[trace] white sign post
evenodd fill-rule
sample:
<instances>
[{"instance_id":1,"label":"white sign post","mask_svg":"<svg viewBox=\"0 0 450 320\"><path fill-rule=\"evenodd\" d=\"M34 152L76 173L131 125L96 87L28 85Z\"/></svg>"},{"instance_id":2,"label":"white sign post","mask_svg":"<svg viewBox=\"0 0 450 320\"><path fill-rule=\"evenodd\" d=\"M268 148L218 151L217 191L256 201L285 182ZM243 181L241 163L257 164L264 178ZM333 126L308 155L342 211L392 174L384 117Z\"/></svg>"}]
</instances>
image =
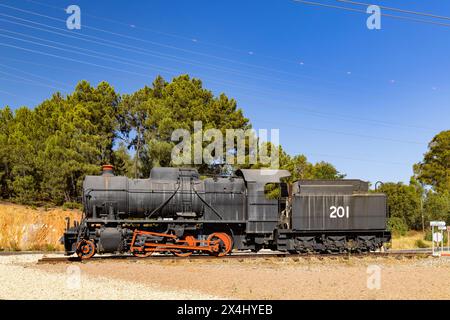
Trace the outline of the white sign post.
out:
<instances>
[{"instance_id":1,"label":"white sign post","mask_svg":"<svg viewBox=\"0 0 450 320\"><path fill-rule=\"evenodd\" d=\"M445 221L432 221L431 220L430 225L432 229L432 255L435 256L440 256L440 252L443 252L443 230L447 230ZM435 241L437 250L435 253ZM437 228L438 232L435 232L435 228ZM439 246L441 246L441 250L439 250Z\"/></svg>"}]
</instances>

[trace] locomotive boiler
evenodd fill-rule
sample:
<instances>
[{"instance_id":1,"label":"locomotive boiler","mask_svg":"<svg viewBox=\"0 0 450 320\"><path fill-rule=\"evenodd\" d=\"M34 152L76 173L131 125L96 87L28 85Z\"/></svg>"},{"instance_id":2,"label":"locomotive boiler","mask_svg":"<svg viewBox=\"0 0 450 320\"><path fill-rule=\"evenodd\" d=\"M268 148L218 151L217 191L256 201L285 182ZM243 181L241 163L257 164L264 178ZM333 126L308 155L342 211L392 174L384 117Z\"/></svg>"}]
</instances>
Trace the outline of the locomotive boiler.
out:
<instances>
[{"instance_id":1,"label":"locomotive boiler","mask_svg":"<svg viewBox=\"0 0 450 320\"><path fill-rule=\"evenodd\" d=\"M80 258L87 259L98 253L130 253L139 257L145 257L155 253L171 253L178 256L188 256L194 253L221 256L228 254L234 249L258 251L263 248L293 253L310 252L338 252L376 250L390 239L390 232L386 230L387 211L385 194L369 193L368 183L358 180L300 180L291 185L284 184L283 179L291 176L287 170L252 169L237 170L231 177L202 178L194 168L152 168L149 179L133 179L114 175L112 166L105 165L100 176L86 176L83 185L83 216L80 222L75 222L72 227L69 222L63 238L66 254L76 253ZM279 196L275 199L267 194L268 184L279 189Z\"/></svg>"}]
</instances>

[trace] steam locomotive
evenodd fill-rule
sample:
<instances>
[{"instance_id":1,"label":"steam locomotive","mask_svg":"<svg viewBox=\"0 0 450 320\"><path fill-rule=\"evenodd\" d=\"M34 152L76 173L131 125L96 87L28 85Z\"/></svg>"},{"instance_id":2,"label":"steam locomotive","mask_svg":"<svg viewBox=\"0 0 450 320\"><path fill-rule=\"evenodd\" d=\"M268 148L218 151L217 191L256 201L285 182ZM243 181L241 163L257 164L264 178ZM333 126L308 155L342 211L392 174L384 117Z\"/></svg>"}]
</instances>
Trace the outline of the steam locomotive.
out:
<instances>
[{"instance_id":1,"label":"steam locomotive","mask_svg":"<svg viewBox=\"0 0 450 320\"><path fill-rule=\"evenodd\" d=\"M299 180L290 185L282 181L291 175L287 170L253 169L239 169L231 176L225 177L201 178L196 170L191 168L153 168L148 179L132 179L122 176L115 176L111 165L105 165L100 176L86 176L83 185L83 216L80 222L76 221L72 226L69 220L62 240L67 256L76 253L81 259L87 259L98 253L130 253L138 257L146 257L156 252L186 257L194 253L224 256L234 250L252 250L269 249L292 253L324 252L338 253L356 251L360 252L377 250L390 240L391 234L386 228L387 214L386 195L369 192L369 183L359 180ZM269 186L278 188L279 196L275 199L268 195Z\"/></svg>"}]
</instances>

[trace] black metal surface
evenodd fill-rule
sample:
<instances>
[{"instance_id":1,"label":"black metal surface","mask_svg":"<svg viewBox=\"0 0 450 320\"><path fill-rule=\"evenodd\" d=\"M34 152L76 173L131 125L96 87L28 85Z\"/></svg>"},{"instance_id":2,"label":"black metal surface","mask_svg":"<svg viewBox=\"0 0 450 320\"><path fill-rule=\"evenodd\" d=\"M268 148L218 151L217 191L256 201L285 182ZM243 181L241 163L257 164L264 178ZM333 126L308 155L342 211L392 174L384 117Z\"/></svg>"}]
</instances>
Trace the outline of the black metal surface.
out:
<instances>
[{"instance_id":1,"label":"black metal surface","mask_svg":"<svg viewBox=\"0 0 450 320\"><path fill-rule=\"evenodd\" d=\"M293 184L291 198L285 193L281 199L270 199L264 191L268 183L280 184L290 174L285 170L274 171L260 170L238 170L234 177L220 177L201 179L195 169L186 168L153 168L149 179L130 179L113 175L112 169L100 176L86 176L83 186L84 218L80 224L68 229L64 236L66 255L75 252L77 241L84 239L94 241L99 253L128 252L131 239L134 230L173 234L181 238L185 235L193 236L200 241L213 232L225 232L232 238L235 249L258 251L263 248L295 252L313 251L374 250L390 239L390 234L386 229L386 195L368 193L368 183L360 180L301 180ZM348 241L357 243L353 248L347 247ZM280 190L289 190L284 186Z\"/></svg>"},{"instance_id":2,"label":"black metal surface","mask_svg":"<svg viewBox=\"0 0 450 320\"><path fill-rule=\"evenodd\" d=\"M295 194L293 202L292 229L297 230L357 230L386 229L386 196L381 194L329 195Z\"/></svg>"}]
</instances>

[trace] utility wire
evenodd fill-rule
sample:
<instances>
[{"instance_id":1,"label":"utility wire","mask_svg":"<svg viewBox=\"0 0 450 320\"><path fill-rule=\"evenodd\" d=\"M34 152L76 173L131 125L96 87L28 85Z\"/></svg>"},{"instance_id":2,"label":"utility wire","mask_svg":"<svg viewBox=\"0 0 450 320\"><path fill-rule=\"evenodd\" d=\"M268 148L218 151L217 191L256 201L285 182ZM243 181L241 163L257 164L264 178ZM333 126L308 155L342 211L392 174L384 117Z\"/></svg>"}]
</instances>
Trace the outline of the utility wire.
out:
<instances>
[{"instance_id":1,"label":"utility wire","mask_svg":"<svg viewBox=\"0 0 450 320\"><path fill-rule=\"evenodd\" d=\"M295 2L309 5L325 7L343 10L361 13L367 14L366 10L357 9L346 7L339 6L328 4L309 1L301 0L292 0ZM442 26L449 27L450 27L450 24L432 21L430 20L419 19L403 16L393 15L391 14L381 13L382 16L399 19L412 21L416 22L425 23Z\"/></svg>"},{"instance_id":2,"label":"utility wire","mask_svg":"<svg viewBox=\"0 0 450 320\"><path fill-rule=\"evenodd\" d=\"M106 46L134 52L142 54L147 55L145 51L141 52L135 49L140 49L139 47L133 47L134 49L123 48L117 45L112 41L107 41L110 43L103 43L101 38L96 37L92 36L87 36L95 40L86 39L75 36L68 34L53 31L44 29L13 21L11 21L0 18L0 20L12 24L24 26L28 28L39 30L59 35L66 37L73 38L92 43L99 44ZM277 94L285 95L290 93L271 89L264 89L264 91L251 88L251 90L265 94L265 93L270 92ZM25 20L35 24L47 26L57 30L61 30L61 29L44 24L38 23L30 20L18 18L13 16L7 15L0 13L0 16L5 16L20 20ZM327 91L328 94L339 94L341 97L343 93L339 92ZM240 83L234 83L233 85L240 88L243 85ZM183 71L172 69L171 71L178 73ZM131 59L121 58L130 61L137 61ZM159 66L156 68L164 68ZM50 41L48 40L40 40L43 41ZM334 82L328 81L332 84ZM113 42L115 44L109 44ZM30 35L26 37L31 37ZM82 50L87 50L86 48ZM276 82L275 80L271 82ZM233 83L232 81L228 83ZM104 55L104 53L100 53Z\"/></svg>"},{"instance_id":3,"label":"utility wire","mask_svg":"<svg viewBox=\"0 0 450 320\"><path fill-rule=\"evenodd\" d=\"M175 38L180 39L186 40L190 42L200 43L209 46L216 47L221 49L225 49L247 55L249 55L250 50L245 50L241 48L237 48L226 45L209 42L202 41L197 39L193 36L190 37L186 36L162 31L139 26L129 23L125 23L121 21L116 20L98 16L87 13L84 13L84 15L92 18L98 20L105 21L134 29L139 29L145 31L151 32L157 34ZM273 60L292 64L305 66L305 62L300 60L300 58L296 60L271 56L269 55L257 53L252 53L256 56ZM308 68L337 72L342 74L349 70L337 69L328 67L326 68L309 63L307 63ZM65 8L61 7L54 6L44 3L32 0L22 0L27 2L36 4L45 7L54 9L65 12Z\"/></svg>"},{"instance_id":4,"label":"utility wire","mask_svg":"<svg viewBox=\"0 0 450 320\"><path fill-rule=\"evenodd\" d=\"M152 41L120 33L109 31L104 29L98 28L83 24L84 28L128 39L150 44L170 49L201 56L220 60L236 64L257 68L268 71L276 72L298 76L298 74L277 69L249 63L227 58L187 49L154 41ZM52 20L66 23L66 20L61 19L50 16L27 10L4 4L0 4L0 6L4 7L29 14L47 18Z\"/></svg>"},{"instance_id":5,"label":"utility wire","mask_svg":"<svg viewBox=\"0 0 450 320\"><path fill-rule=\"evenodd\" d=\"M287 108L295 111L299 110L311 114L316 117L332 119L342 120L354 123L366 122L370 125L377 126L382 126L392 128L400 128L409 130L414 129L419 129L428 131L432 132L441 131L433 128L415 125L406 124L390 121L360 117L351 116L346 114L333 113L329 112L323 112L316 110L321 108L316 106L317 109L306 108L298 105L298 101L293 105L290 104L284 105L280 108ZM265 102L271 102L278 103L279 101L271 99L264 97L246 96L247 98L252 99L259 99ZM314 107L312 104L310 107ZM240 95L243 96L245 97L245 95Z\"/></svg>"},{"instance_id":6,"label":"utility wire","mask_svg":"<svg viewBox=\"0 0 450 320\"><path fill-rule=\"evenodd\" d=\"M387 141L404 143L413 144L424 144L420 142L411 141L386 138L373 136L354 134L346 132L333 131L324 129L306 127L302 127L283 123L283 125L289 126L293 126L309 130L326 132L336 134L346 135L353 136L362 137L381 140ZM66 57L59 56L54 54L47 53L36 50L29 49L17 46L9 45L8 44L0 43L0 46L13 47L11 48L23 49L30 52L37 53L66 60L71 61L83 63L88 65L92 65L108 69L112 69L109 67L103 66L79 60ZM121 70L115 68L112 70ZM147 75L141 74L143 77Z\"/></svg>"},{"instance_id":7,"label":"utility wire","mask_svg":"<svg viewBox=\"0 0 450 320\"><path fill-rule=\"evenodd\" d=\"M36 103L36 100L22 95L19 96L19 95L12 93L8 91L0 90L0 94L1 93L11 96L19 98L23 98L27 100L32 101L34 103ZM4 78L3 79L7 81L9 80L5 78Z\"/></svg>"},{"instance_id":8,"label":"utility wire","mask_svg":"<svg viewBox=\"0 0 450 320\"><path fill-rule=\"evenodd\" d=\"M30 42L37 45L50 47L55 48L59 50L67 51L69 51L64 49L53 47L55 46L48 46L44 44L40 43ZM355 120L362 121L360 120L373 122L375 121L378 123L382 123L381 121L377 120L363 119L359 118L355 118ZM75 48L81 50L88 50L86 51L92 52L99 53L99 52L78 47L65 45L71 48ZM401 125L404 127L409 127L420 128L428 130L432 130L433 129L415 126L411 126ZM240 88L242 88L242 85L234 83L225 83L228 85L235 85ZM36 38L43 41L49 41L53 43L57 43L56 42L35 37L30 36L28 37ZM319 113L315 110L307 110L303 108L304 111L308 112ZM325 117L330 118L330 114L322 113L322 117ZM124 58L112 55L107 55L117 58L122 59L126 59ZM390 123L384 122L385 124L392 125L399 125L395 123ZM265 91L259 91L259 92L263 94L268 93ZM297 110L302 108L298 107L294 107L293 109ZM5 31L17 34L17 33L2 29ZM91 57L97 58L98 57L91 55L87 55ZM171 71L179 72L178 71L178 70L171 69ZM248 88L251 90L258 91L256 90L252 88ZM27 40L20 39L18 40L25 41ZM99 54L105 55L103 52ZM342 117L347 117L345 116L344 116L336 115ZM69 50L70 53L73 50ZM213 81L211 82L216 82L217 84L217 81ZM60 45L64 45L59 43L58 43ZM124 64L128 64L130 63L126 63Z\"/></svg>"},{"instance_id":9,"label":"utility wire","mask_svg":"<svg viewBox=\"0 0 450 320\"><path fill-rule=\"evenodd\" d=\"M259 120L259 122L275 124L277 124L281 126L288 126L296 128L304 129L308 130L325 132L335 134L350 136L358 137L368 139L380 140L385 141L395 142L421 145L426 144L426 142L422 142L407 140L396 139L392 138L388 138L375 136L360 134L351 133L347 132L337 131L319 128L316 128L287 123L285 122L281 123L273 122L274 121Z\"/></svg>"},{"instance_id":10,"label":"utility wire","mask_svg":"<svg viewBox=\"0 0 450 320\"><path fill-rule=\"evenodd\" d=\"M0 74L3 74L8 76L11 77L19 79L21 81L23 81L40 86L48 87L49 88L53 89L60 90L61 88L51 85L47 85L42 83L35 80L25 78L8 72L2 71L0 71ZM12 80L14 79L9 79ZM65 91L67 90L62 90Z\"/></svg>"},{"instance_id":11,"label":"utility wire","mask_svg":"<svg viewBox=\"0 0 450 320\"><path fill-rule=\"evenodd\" d=\"M372 119L357 117L346 115L334 113L322 112L313 109L302 107L298 105L283 105L282 108L287 108L297 112L300 111L308 113L313 116L322 118L343 120L349 122L354 123L367 122L367 124L378 127L381 126L392 128L415 129L420 129L435 132L439 130L431 128L413 125L408 125L394 122ZM19 59L2 57L0 59L18 62L22 64L28 64L46 68L60 70L68 72L83 72L77 69L62 68L52 65L37 63ZM259 97L252 95L240 94L239 97L246 97L252 100L258 98L266 102L268 101L272 101L277 104L279 101L269 99L265 97ZM13 69L23 72L25 72L15 68ZM242 87L247 90L252 90L248 88ZM0 64L4 66L6 65Z\"/></svg>"},{"instance_id":12,"label":"utility wire","mask_svg":"<svg viewBox=\"0 0 450 320\"><path fill-rule=\"evenodd\" d=\"M59 84L64 86L67 88L71 88L71 85L68 84L63 82L57 81L57 80L46 77L41 76L36 74L21 70L17 68L13 67L9 65L1 64L0 62L0 66L1 66L5 68L13 70L17 72L23 73L30 76L41 79L56 83L60 83Z\"/></svg>"},{"instance_id":13,"label":"utility wire","mask_svg":"<svg viewBox=\"0 0 450 320\"><path fill-rule=\"evenodd\" d=\"M83 34L78 36L65 33L66 29L57 28L47 24L39 23L34 21L0 13L0 16L2 16L42 26L60 31L64 31L64 33L49 30L9 20L1 19L0 20L13 24L19 25L38 30L67 37L102 45L140 54L177 62L196 66L205 69L230 73L236 75L238 75L257 80L276 82L293 86L297 85L290 81L274 77L266 78L268 77L259 77L252 74L235 69L220 66L220 67L210 64L196 61L172 55L157 52L139 47L122 44L120 45L116 42L93 36ZM292 76L314 80L318 80L325 83L343 85L341 83L296 73L290 73Z\"/></svg>"},{"instance_id":14,"label":"utility wire","mask_svg":"<svg viewBox=\"0 0 450 320\"><path fill-rule=\"evenodd\" d=\"M202 68L222 71L234 74L239 74L251 78L264 81L277 82L290 85L295 86L292 82L270 76L272 77L270 79L266 78L256 77L252 74L244 73L240 70L233 69L215 66L204 62L194 62L187 59L165 54L159 52L155 55L154 51L150 51L142 48L126 45L127 49L121 48L123 50L132 51L136 52L136 48L139 53L157 57L162 59L166 59L182 63L185 63L198 66ZM348 86L348 84L344 84L322 79L295 73L282 71L280 70L269 68L272 70L276 70L280 73L283 73L297 77L306 78L316 80L316 79L327 83ZM42 25L52 29L67 31L67 30L54 27L47 24L43 24L9 15L3 14L0 13L0 15L14 19L28 22L33 24ZM114 44L117 48L117 44L116 42L93 36L83 34L82 36L92 38L90 39L95 39L95 43L103 43L106 41ZM35 14L39 16L43 16L58 21L64 21L64 20L44 15L31 12L23 9L15 8L20 11L24 11L27 13ZM22 24L15 22L9 21L7 22L42 30L48 32L54 33L56 32ZM63 36L80 39L84 41L88 41L88 39L77 37L67 34ZM356 77L367 80L373 80L372 78L357 76ZM89 41L93 43L93 40ZM329 71L329 68L325 69ZM13 8L15 7L7 6Z\"/></svg>"},{"instance_id":15,"label":"utility wire","mask_svg":"<svg viewBox=\"0 0 450 320\"><path fill-rule=\"evenodd\" d=\"M78 48L80 47L76 47L74 48ZM56 49L61 49L59 48L58 48ZM88 50L86 49L85 49L83 50ZM311 110L308 111L311 112ZM72 47L73 47L73 46L72 45ZM369 121L370 121L370 120L369 119Z\"/></svg>"},{"instance_id":16,"label":"utility wire","mask_svg":"<svg viewBox=\"0 0 450 320\"><path fill-rule=\"evenodd\" d=\"M293 107L292 109L297 110L295 111L302 110L311 113L315 114L316 116L328 118L336 118L337 115L333 116L327 113L319 112L316 110L309 109L300 107ZM392 123L387 122L383 121L379 121L366 119L363 119L364 122L365 121L375 122L377 125L392 126ZM48 46L44 44L31 41L31 43L36 44L42 46L48 47ZM59 50L67 51L71 52L72 51L64 49L53 47L55 46L49 46L49 47L58 49ZM0 34L0 37L5 37L10 38L9 36L3 35ZM404 125L404 127L409 127L418 128L415 126L410 126ZM363 120L360 118L352 118L359 121ZM95 57L97 56L88 54L87 56L91 57ZM73 48L78 48L73 46L68 46L68 47ZM26 40L22 41L28 42L30 42ZM1 32L4 29L0 29ZM15 37L11 37L15 39L17 39ZM18 38L17 38L18 40L23 40ZM80 54L84 54L82 53L77 53ZM91 51L93 50L88 50ZM127 64L129 63L124 63ZM263 99L266 100L268 99ZM349 118L351 117L346 117Z\"/></svg>"},{"instance_id":17,"label":"utility wire","mask_svg":"<svg viewBox=\"0 0 450 320\"><path fill-rule=\"evenodd\" d=\"M65 33L57 32L17 22L1 19L0 21L4 21L13 24L24 26L30 28L47 32L70 38L78 39L84 41L97 44L101 44L108 47L111 47L131 52L135 52L141 54L159 57L160 58L166 58L156 55L152 54L148 54L144 49L138 47L126 48L117 45L116 42L108 41L108 43L104 43L102 38L97 38L99 37L84 35L90 38L88 39L84 38ZM24 19L13 16L7 15L0 13L1 16L6 16L10 18L28 22L34 24L46 26L46 27L58 30L66 31L65 29L61 29L45 24L38 23L31 20ZM258 91L264 93L267 91L277 92L270 90L265 89L264 91ZM124 58L119 59L130 61L137 61L133 60ZM45 41L41 37L41 41ZM284 92L279 92L284 95ZM168 60L174 60L173 58ZM175 72L179 72L177 69ZM258 90L252 89L250 89L256 91ZM82 50L87 50L86 48ZM185 61L181 61L181 63Z\"/></svg>"},{"instance_id":18,"label":"utility wire","mask_svg":"<svg viewBox=\"0 0 450 320\"><path fill-rule=\"evenodd\" d=\"M315 153L305 152L294 152L294 153L307 155L311 155L323 157L339 158L341 159L355 161L362 162L366 162L378 164L401 165L400 166L410 165L410 163L403 162L387 161L383 161L371 159L363 158L358 158L345 156L332 154Z\"/></svg>"},{"instance_id":19,"label":"utility wire","mask_svg":"<svg viewBox=\"0 0 450 320\"><path fill-rule=\"evenodd\" d=\"M310 76L300 75L296 73L289 72L281 70L258 65L243 62L200 52L186 49L149 40L110 31L94 27L89 26L85 24L83 26L88 29L99 31L105 33L110 34L128 39L134 40L176 50L180 50L184 52L217 59L233 63L262 69L268 71L273 72L277 72L282 74L291 75L297 77L315 78ZM27 10L8 5L4 5L0 4L0 6L6 7L10 9L34 15L65 23L65 20L57 18ZM332 82L327 80L321 79L321 81L328 82L335 84L337 82ZM360 10L359 12L366 12Z\"/></svg>"},{"instance_id":20,"label":"utility wire","mask_svg":"<svg viewBox=\"0 0 450 320\"><path fill-rule=\"evenodd\" d=\"M415 15L424 16L433 18L446 20L450 20L450 17L433 14L427 13L408 10L391 7L384 6L380 5L376 5L382 9L386 9L386 10L404 13ZM374 4L375 3L372 4L354 1L346 0L334 0L338 2L351 4L363 6L367 7Z\"/></svg>"}]
</instances>

